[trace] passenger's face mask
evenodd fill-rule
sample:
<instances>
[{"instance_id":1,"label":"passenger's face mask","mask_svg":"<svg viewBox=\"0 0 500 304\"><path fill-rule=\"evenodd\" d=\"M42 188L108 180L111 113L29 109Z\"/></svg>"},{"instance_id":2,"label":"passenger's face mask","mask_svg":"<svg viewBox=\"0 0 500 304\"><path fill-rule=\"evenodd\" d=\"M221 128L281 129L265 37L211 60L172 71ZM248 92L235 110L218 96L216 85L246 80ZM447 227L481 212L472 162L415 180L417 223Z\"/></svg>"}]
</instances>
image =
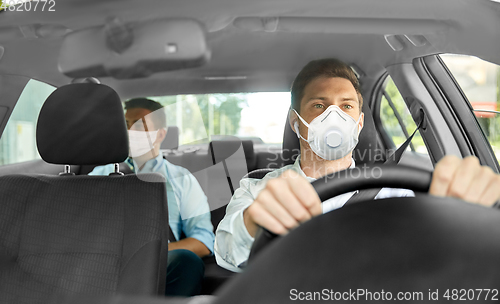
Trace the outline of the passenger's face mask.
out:
<instances>
[{"instance_id":1,"label":"passenger's face mask","mask_svg":"<svg viewBox=\"0 0 500 304\"><path fill-rule=\"evenodd\" d=\"M335 160L343 158L351 152L358 143L359 127L359 122L361 115L357 121L349 115L344 112L336 105L330 105L323 113L312 120L309 124L294 110L298 117L308 128L308 135L307 140L300 135L298 121L295 122L294 127L298 137L308 142L312 150L320 157L327 160Z\"/></svg>"},{"instance_id":2,"label":"passenger's face mask","mask_svg":"<svg viewBox=\"0 0 500 304\"><path fill-rule=\"evenodd\" d=\"M142 131L128 130L129 139L130 155L132 157L137 157L145 154L154 149L154 142L156 141L158 130L154 131Z\"/></svg>"}]
</instances>

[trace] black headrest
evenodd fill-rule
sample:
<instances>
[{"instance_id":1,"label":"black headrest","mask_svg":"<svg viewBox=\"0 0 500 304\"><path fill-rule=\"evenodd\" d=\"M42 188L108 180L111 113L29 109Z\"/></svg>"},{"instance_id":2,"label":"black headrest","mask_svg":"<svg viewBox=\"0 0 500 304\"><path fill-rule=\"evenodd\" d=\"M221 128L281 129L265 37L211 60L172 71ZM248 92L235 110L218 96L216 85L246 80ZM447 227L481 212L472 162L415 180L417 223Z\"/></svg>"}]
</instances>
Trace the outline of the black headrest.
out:
<instances>
[{"instance_id":1,"label":"black headrest","mask_svg":"<svg viewBox=\"0 0 500 304\"><path fill-rule=\"evenodd\" d=\"M241 145L241 141L236 138L231 137L223 140L214 140L209 143L209 148L212 154L213 160L215 164L227 159L239 150Z\"/></svg>"},{"instance_id":2,"label":"black headrest","mask_svg":"<svg viewBox=\"0 0 500 304\"><path fill-rule=\"evenodd\" d=\"M254 170L256 168L257 164L257 157L254 151L254 144L252 140L242 140L242 144L245 155L246 160L248 169L249 172Z\"/></svg>"},{"instance_id":3,"label":"black headrest","mask_svg":"<svg viewBox=\"0 0 500 304\"><path fill-rule=\"evenodd\" d=\"M112 163L120 163L126 159L129 151L127 130L121 102L117 93L109 87L101 84L89 83L77 83L63 86L55 90L44 103L39 115L36 134L37 146L41 156L47 163L78 165L102 165Z\"/></svg>"},{"instance_id":4,"label":"black headrest","mask_svg":"<svg viewBox=\"0 0 500 304\"><path fill-rule=\"evenodd\" d=\"M168 126L167 131L167 133L161 145L160 149L168 149L173 150L178 149L179 143L179 128L176 126Z\"/></svg>"},{"instance_id":5,"label":"black headrest","mask_svg":"<svg viewBox=\"0 0 500 304\"><path fill-rule=\"evenodd\" d=\"M358 143L353 152L353 157L357 165L370 164L376 161L382 160L381 152L377 148L377 134L371 111L367 104L363 103L362 111L364 114L364 126L360 134ZM283 153L284 165L293 164L300 151L300 145L299 140L296 134L292 129L289 123L289 118L287 115L287 120L285 126L283 141Z\"/></svg>"},{"instance_id":6,"label":"black headrest","mask_svg":"<svg viewBox=\"0 0 500 304\"><path fill-rule=\"evenodd\" d=\"M230 136L230 139L222 140L215 140L210 142L210 147L215 163L217 163L230 157L234 154L239 150L241 145L243 149L247 171L251 171L255 168L257 160L253 147L253 142L250 140L240 140L236 137Z\"/></svg>"}]
</instances>

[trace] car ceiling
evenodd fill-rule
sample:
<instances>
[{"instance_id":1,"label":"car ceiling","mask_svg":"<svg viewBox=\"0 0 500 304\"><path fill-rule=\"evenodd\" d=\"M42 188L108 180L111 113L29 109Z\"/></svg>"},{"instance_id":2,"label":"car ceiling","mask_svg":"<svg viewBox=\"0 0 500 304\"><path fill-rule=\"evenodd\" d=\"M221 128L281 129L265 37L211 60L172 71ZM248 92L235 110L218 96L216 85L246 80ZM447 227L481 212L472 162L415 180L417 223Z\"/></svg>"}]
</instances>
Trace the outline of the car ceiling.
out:
<instances>
[{"instance_id":1,"label":"car ceiling","mask_svg":"<svg viewBox=\"0 0 500 304\"><path fill-rule=\"evenodd\" d=\"M125 22L129 22L169 17L183 17L196 19L205 26L211 54L211 61L203 67L159 73L143 79L120 80L105 78L100 80L116 89L122 98L187 93L242 92L261 91L288 91L293 78L303 65L314 58L335 57L355 65L356 69L367 79L376 79L385 71L385 67L400 63L409 63L416 57L445 52L474 55L500 65L500 3L488 0L409 0L308 0L255 0L251 1L231 0L174 1L154 0L131 1L127 0L66 0L56 1L55 12L0 12L0 45L6 49L0 61L0 74L24 75L59 86L71 82L69 78L59 72L57 62L63 35L71 31L102 25L108 17L117 17Z\"/></svg>"}]
</instances>

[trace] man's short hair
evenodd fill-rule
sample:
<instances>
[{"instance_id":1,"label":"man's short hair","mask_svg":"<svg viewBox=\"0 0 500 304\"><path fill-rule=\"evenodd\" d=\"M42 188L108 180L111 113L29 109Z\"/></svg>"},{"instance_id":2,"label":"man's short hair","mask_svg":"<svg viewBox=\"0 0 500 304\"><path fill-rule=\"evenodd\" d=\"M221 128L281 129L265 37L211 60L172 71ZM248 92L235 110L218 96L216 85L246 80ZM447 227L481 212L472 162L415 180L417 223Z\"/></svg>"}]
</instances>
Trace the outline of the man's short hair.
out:
<instances>
[{"instance_id":1,"label":"man's short hair","mask_svg":"<svg viewBox=\"0 0 500 304\"><path fill-rule=\"evenodd\" d=\"M338 77L347 79L351 82L358 96L360 112L363 104L363 99L360 90L359 82L354 72L349 65L337 59L331 58L325 58L327 59L322 59L310 61L297 75L292 85L291 92L291 98L292 108L300 113L300 104L303 97L305 86L318 77L326 77L331 78Z\"/></svg>"},{"instance_id":2,"label":"man's short hair","mask_svg":"<svg viewBox=\"0 0 500 304\"><path fill-rule=\"evenodd\" d=\"M165 113L161 104L155 101L145 98L135 98L129 100L125 102L125 107L124 105L125 110L137 108L148 109L146 110L156 113L152 115L152 119L154 122L156 128L166 128L167 126Z\"/></svg>"}]
</instances>

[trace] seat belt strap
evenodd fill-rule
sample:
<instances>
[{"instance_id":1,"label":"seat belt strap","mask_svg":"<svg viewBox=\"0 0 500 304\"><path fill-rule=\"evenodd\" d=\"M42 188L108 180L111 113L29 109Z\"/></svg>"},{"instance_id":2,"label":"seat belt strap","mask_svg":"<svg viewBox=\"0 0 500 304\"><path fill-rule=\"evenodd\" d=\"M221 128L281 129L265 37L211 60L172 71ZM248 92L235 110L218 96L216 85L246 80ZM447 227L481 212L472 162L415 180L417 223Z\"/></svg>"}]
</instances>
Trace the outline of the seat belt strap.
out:
<instances>
[{"instance_id":1,"label":"seat belt strap","mask_svg":"<svg viewBox=\"0 0 500 304\"><path fill-rule=\"evenodd\" d=\"M168 239L170 242L176 242L177 240L170 226L168 227L169 229L168 228L169 232Z\"/></svg>"},{"instance_id":2,"label":"seat belt strap","mask_svg":"<svg viewBox=\"0 0 500 304\"><path fill-rule=\"evenodd\" d=\"M400 147L389 156L387 160L384 164L398 164L400 161L402 156L406 149L409 145L417 131L420 130L425 118L423 115L422 118L415 130ZM373 189L368 189L359 191L355 194L347 201L345 205L355 203L361 201L372 200L375 198L382 188L375 188Z\"/></svg>"},{"instance_id":3,"label":"seat belt strap","mask_svg":"<svg viewBox=\"0 0 500 304\"><path fill-rule=\"evenodd\" d=\"M344 206L350 204L356 203L362 201L372 200L375 198L382 188L372 188L374 189L369 189L361 190L354 194L344 205Z\"/></svg>"},{"instance_id":4,"label":"seat belt strap","mask_svg":"<svg viewBox=\"0 0 500 304\"><path fill-rule=\"evenodd\" d=\"M133 165L132 168L128 162L122 162L124 163L120 163L119 166L120 172L124 173L125 175L129 174L133 174L134 172Z\"/></svg>"},{"instance_id":5,"label":"seat belt strap","mask_svg":"<svg viewBox=\"0 0 500 304\"><path fill-rule=\"evenodd\" d=\"M384 164L388 165L393 164L399 164L403 154L408 146L411 142L414 136L418 130L420 130L426 116L422 116L422 118L420 122L415 130L399 148L390 155Z\"/></svg>"}]
</instances>

